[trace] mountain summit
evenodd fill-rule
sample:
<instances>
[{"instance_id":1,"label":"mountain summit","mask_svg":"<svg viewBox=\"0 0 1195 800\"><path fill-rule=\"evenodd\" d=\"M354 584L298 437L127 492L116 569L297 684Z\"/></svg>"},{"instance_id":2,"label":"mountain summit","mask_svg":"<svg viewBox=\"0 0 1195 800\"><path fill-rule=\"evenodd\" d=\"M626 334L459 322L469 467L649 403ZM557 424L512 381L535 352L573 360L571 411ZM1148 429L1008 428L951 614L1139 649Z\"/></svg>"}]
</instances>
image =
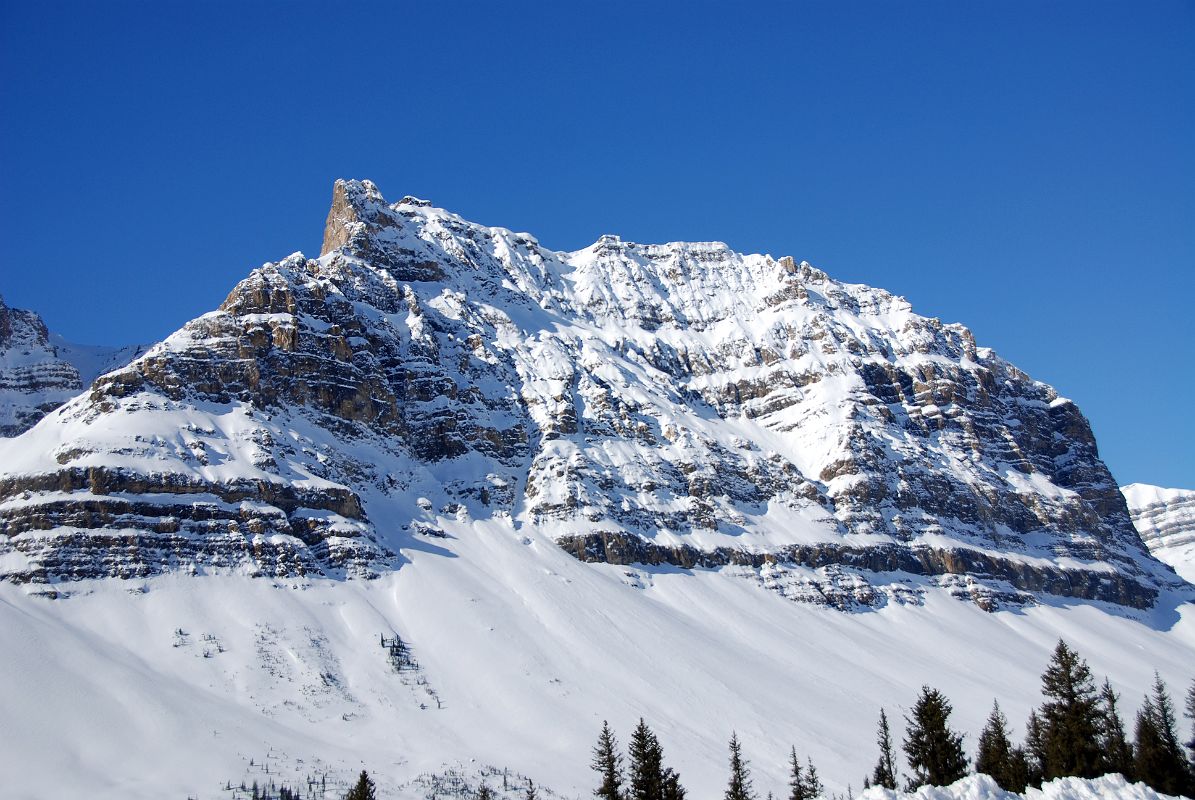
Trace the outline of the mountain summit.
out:
<instances>
[{"instance_id":1,"label":"mountain summit","mask_svg":"<svg viewBox=\"0 0 1195 800\"><path fill-rule=\"evenodd\" d=\"M967 328L916 315L905 300L878 289L836 281L803 261L737 253L718 242L641 245L606 236L576 253L546 250L531 235L475 224L413 197L388 205L371 181L336 181L319 259L296 254L250 272L217 310L194 320L124 368L109 373L20 438L0 444L0 564L8 581L51 582L101 576L139 577L167 570L370 576L399 566L402 547L442 535L443 519L499 518L543 530L579 560L714 568L732 564L786 597L847 608L916 601L919 583L934 583L990 609L1047 594L1149 608L1161 587L1183 583L1145 550L1083 416L1072 402L977 344Z\"/></svg>"}]
</instances>

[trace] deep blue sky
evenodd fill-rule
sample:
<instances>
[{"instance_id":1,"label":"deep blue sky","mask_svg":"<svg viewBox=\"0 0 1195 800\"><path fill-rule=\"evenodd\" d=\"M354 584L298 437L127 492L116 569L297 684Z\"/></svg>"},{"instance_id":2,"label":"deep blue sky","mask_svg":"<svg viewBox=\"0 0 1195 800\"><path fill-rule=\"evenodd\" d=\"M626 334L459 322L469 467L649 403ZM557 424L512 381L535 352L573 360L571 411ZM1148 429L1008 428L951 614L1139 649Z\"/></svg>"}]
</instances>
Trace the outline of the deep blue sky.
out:
<instances>
[{"instance_id":1,"label":"deep blue sky","mask_svg":"<svg viewBox=\"0 0 1195 800\"><path fill-rule=\"evenodd\" d=\"M249 269L297 250L317 253L333 178L371 177L390 199L416 194L478 221L534 232L546 246L573 250L610 231L632 240L720 239L739 249L805 258L842 279L873 284L907 296L919 312L970 325L979 340L1078 402L1095 427L1102 453L1119 481L1195 487L1195 5L1190 2L830 2L757 4L541 3L18 3L0 0L0 292L11 305L35 309L69 339L91 343L152 342L217 304Z\"/></svg>"}]
</instances>

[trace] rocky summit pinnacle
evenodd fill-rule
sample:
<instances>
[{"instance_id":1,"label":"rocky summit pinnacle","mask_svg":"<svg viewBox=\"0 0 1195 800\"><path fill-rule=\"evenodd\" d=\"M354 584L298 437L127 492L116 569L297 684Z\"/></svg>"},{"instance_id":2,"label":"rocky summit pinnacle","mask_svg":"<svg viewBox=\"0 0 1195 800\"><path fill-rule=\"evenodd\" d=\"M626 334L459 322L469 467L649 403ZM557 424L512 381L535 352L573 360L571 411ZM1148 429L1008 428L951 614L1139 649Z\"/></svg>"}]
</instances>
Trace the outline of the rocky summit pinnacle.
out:
<instances>
[{"instance_id":1,"label":"rocky summit pinnacle","mask_svg":"<svg viewBox=\"0 0 1195 800\"><path fill-rule=\"evenodd\" d=\"M0 445L0 577L15 581L62 581L85 577L146 575L167 570L366 576L401 567L401 549L442 533L448 520L501 519L518 529L543 531L578 560L734 570L788 598L845 608L915 602L930 584L987 608L1032 603L1049 594L1149 608L1161 590L1187 585L1148 554L1078 407L975 342L967 328L916 315L905 300L878 289L841 283L803 261L737 253L720 242L641 245L609 235L576 252L547 251L531 235L480 225L411 197L389 206L369 181L336 181L319 259L296 254L251 272L216 311L195 319L127 366L106 376L18 440Z\"/></svg>"},{"instance_id":2,"label":"rocky summit pinnacle","mask_svg":"<svg viewBox=\"0 0 1195 800\"><path fill-rule=\"evenodd\" d=\"M359 231L364 226L376 220L377 214L374 207L385 204L383 198L375 185L369 181L347 181L339 178L334 185L332 203L326 220L321 257L348 244L354 232Z\"/></svg>"}]
</instances>

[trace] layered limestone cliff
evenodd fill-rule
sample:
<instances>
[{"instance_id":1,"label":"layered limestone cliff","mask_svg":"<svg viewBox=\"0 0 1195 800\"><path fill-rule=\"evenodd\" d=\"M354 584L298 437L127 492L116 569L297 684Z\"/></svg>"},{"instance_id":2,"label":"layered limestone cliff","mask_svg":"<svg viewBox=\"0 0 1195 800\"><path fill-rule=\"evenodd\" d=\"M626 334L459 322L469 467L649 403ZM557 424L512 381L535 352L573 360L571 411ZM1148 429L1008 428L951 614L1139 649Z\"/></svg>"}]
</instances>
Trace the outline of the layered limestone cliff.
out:
<instances>
[{"instance_id":1,"label":"layered limestone cliff","mask_svg":"<svg viewBox=\"0 0 1195 800\"><path fill-rule=\"evenodd\" d=\"M796 582L850 605L916 596L906 580L936 581L993 608L1045 593L1148 607L1160 588L1182 583L1145 551L1084 418L1074 404L975 343L967 329L914 314L905 300L878 289L840 283L804 262L734 252L721 243L633 244L608 235L579 252L547 251L530 235L477 225L413 197L388 206L370 182L337 181L318 260L296 254L252 272L217 310L191 322L125 368L109 374L0 454L0 568L12 581L230 568L273 574L369 574L401 564L401 549L434 536L443 520L496 517L549 531L568 551L586 560L742 569L794 599L808 599Z\"/></svg>"}]
</instances>

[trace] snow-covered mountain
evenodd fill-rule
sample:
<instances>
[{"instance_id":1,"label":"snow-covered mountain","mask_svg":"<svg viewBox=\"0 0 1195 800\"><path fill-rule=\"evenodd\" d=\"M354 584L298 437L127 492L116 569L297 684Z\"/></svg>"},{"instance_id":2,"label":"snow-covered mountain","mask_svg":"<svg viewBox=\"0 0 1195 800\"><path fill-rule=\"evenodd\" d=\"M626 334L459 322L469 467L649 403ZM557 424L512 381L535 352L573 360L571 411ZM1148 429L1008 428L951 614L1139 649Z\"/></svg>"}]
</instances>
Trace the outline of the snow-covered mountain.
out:
<instances>
[{"instance_id":1,"label":"snow-covered mountain","mask_svg":"<svg viewBox=\"0 0 1195 800\"><path fill-rule=\"evenodd\" d=\"M35 312L8 307L0 296L0 437L12 437L30 428L47 413L78 394L100 374L128 363L141 350L136 345L122 348L73 344L48 330L43 320Z\"/></svg>"},{"instance_id":2,"label":"snow-covered mountain","mask_svg":"<svg viewBox=\"0 0 1195 800\"><path fill-rule=\"evenodd\" d=\"M907 601L905 585L880 577L897 571L925 575L987 606L1028 602L1035 591L1147 607L1174 576L1149 558L1076 405L976 344L966 328L915 315L904 300L877 289L839 283L804 262L736 253L719 243L630 244L609 235L573 254L545 250L529 235L480 226L410 197L388 207L370 182L338 182L319 260L296 254L252 272L218 310L193 321L125 368L109 374L5 452L0 512L13 580L143 575L166 569L235 566L271 574L368 574L389 568L409 536L436 536L442 517L502 518L548 529L564 549L585 560L712 566L740 563L782 594L841 604Z\"/></svg>"},{"instance_id":3,"label":"snow-covered mountain","mask_svg":"<svg viewBox=\"0 0 1195 800\"><path fill-rule=\"evenodd\" d=\"M1121 487L1135 525L1145 543L1155 557L1171 566L1189 582L1195 583L1195 490L1172 489L1137 483Z\"/></svg>"},{"instance_id":4,"label":"snow-covered mountain","mask_svg":"<svg viewBox=\"0 0 1195 800\"><path fill-rule=\"evenodd\" d=\"M0 652L7 653L0 702L22 732L1 737L0 749L35 777L52 770L64 791L116 797L176 791L208 795L267 764L293 774L367 764L411 796L424 796L418 776L455 762L473 782L490 766L515 768L566 794L588 794L588 749L604 717L624 733L640 715L653 724L696 798L721 784L724 741L735 727L761 777L779 788L790 743L816 759L834 787L860 781L879 706L909 702L924 681L954 697L963 728L977 734L995 694L1015 722L1036 702L1037 677L1059 635L1065 635L1130 701L1142 695L1155 669L1179 686L1195 652L1191 587L1147 552L1076 405L975 343L967 329L915 314L899 296L837 281L802 261L736 253L720 243L631 244L609 235L579 252L551 252L529 235L475 224L413 197L388 206L371 182L337 181L319 259L296 254L251 272L221 304L55 410L23 435L0 443ZM396 671L379 639L397 634L410 644L420 667Z\"/></svg>"}]
</instances>

